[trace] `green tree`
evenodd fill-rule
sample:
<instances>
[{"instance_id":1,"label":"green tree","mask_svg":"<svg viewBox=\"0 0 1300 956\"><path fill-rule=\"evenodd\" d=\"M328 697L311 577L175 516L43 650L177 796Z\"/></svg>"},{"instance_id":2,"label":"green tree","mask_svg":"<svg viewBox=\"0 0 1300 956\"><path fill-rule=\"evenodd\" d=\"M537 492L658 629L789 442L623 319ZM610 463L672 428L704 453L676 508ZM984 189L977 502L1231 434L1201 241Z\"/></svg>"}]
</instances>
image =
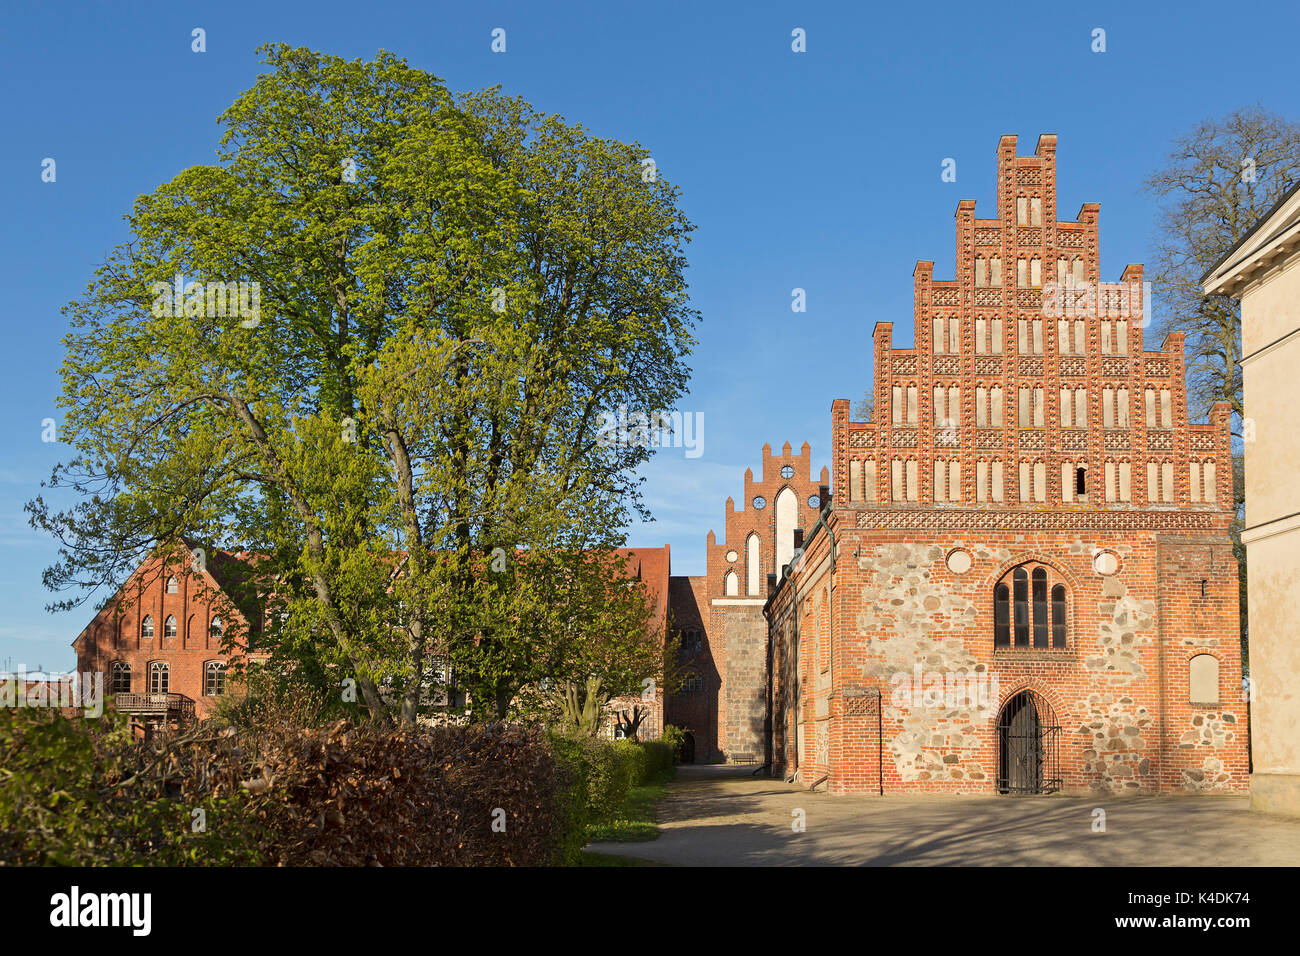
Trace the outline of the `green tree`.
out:
<instances>
[{"instance_id":1,"label":"green tree","mask_svg":"<svg viewBox=\"0 0 1300 956\"><path fill-rule=\"evenodd\" d=\"M328 689L351 677L371 715L413 721L436 659L467 663L476 706L504 715L510 687L522 684L511 640L531 598L510 574L484 588L495 555L611 549L632 513L644 514L634 470L651 454L645 447L602 440L604 416L618 408L669 409L685 387L695 314L687 304L684 250L691 228L666 180L644 172L645 149L597 137L495 89L461 96L389 53L364 63L274 44L263 49L270 69L225 111L217 165L190 167L137 202L127 220L132 237L109 256L82 297L70 304L61 402L74 455L47 482L75 501L61 510L40 496L28 504L33 524L58 536L62 550L44 580L55 590L116 585L150 549L182 539L257 552L262 645ZM239 310L229 307L231 282L248 283Z\"/></svg>"}]
</instances>

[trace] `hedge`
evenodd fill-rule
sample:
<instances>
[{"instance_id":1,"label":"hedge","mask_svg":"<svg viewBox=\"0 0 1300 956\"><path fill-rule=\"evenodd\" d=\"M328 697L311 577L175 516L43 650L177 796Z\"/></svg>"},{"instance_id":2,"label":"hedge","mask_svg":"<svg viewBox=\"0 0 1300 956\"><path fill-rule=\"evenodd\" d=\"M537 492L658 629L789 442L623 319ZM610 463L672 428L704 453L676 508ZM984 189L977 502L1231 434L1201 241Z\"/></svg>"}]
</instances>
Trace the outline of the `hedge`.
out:
<instances>
[{"instance_id":1,"label":"hedge","mask_svg":"<svg viewBox=\"0 0 1300 956\"><path fill-rule=\"evenodd\" d=\"M210 721L182 735L160 735L147 744L133 741L115 717L89 720L40 711L3 709L0 720L0 864L41 865L543 865L565 861L575 837L565 774L540 730L504 726L435 729L409 733L339 722L328 728L308 730L282 725L255 731L218 730Z\"/></svg>"}]
</instances>

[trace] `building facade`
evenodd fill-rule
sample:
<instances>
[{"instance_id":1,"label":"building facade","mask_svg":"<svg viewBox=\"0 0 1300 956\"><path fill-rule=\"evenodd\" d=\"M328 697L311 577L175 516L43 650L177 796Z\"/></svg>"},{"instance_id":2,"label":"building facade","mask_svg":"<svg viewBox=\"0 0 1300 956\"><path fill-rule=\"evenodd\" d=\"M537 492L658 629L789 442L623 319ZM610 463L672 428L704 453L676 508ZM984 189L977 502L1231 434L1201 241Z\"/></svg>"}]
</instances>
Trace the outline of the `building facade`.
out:
<instances>
[{"instance_id":1,"label":"building facade","mask_svg":"<svg viewBox=\"0 0 1300 956\"><path fill-rule=\"evenodd\" d=\"M1241 310L1246 514L1242 537L1250 570L1247 579L1252 700L1252 807L1261 811L1300 817L1300 696L1294 691L1300 675L1300 631L1294 612L1300 601L1300 513L1291 494L1296 474L1300 473L1300 440L1290 416L1300 404L1300 380L1294 372L1300 365L1300 187L1297 183L1202 279L1205 294L1239 297Z\"/></svg>"},{"instance_id":2,"label":"building facade","mask_svg":"<svg viewBox=\"0 0 1300 956\"><path fill-rule=\"evenodd\" d=\"M1017 156L1015 137L1003 137L997 151L997 217L980 219L969 200L956 209L956 278L936 280L931 262L919 262L914 273L915 343L895 349L890 322L874 329L874 421L853 421L845 400L832 403L834 498L766 604L772 655L769 750L773 771L840 792L1242 792L1248 789L1246 707L1240 691L1237 572L1228 532L1233 508L1227 404L1217 405L1207 425L1187 420L1181 335L1148 348L1140 266L1128 266L1117 284L1100 281L1097 205L1085 204L1073 222L1057 218L1055 136L1042 136L1033 157Z\"/></svg>"},{"instance_id":3,"label":"building facade","mask_svg":"<svg viewBox=\"0 0 1300 956\"><path fill-rule=\"evenodd\" d=\"M244 655L246 643L242 637L235 648L224 645L226 633L245 635L255 633L259 620L239 598L251 569L248 556L220 551L210 556L198 551L186 562L155 556L145 561L73 641L78 672L103 674L105 694L118 710L129 713L142 729L210 715L227 688L227 671L232 657Z\"/></svg>"}]
</instances>

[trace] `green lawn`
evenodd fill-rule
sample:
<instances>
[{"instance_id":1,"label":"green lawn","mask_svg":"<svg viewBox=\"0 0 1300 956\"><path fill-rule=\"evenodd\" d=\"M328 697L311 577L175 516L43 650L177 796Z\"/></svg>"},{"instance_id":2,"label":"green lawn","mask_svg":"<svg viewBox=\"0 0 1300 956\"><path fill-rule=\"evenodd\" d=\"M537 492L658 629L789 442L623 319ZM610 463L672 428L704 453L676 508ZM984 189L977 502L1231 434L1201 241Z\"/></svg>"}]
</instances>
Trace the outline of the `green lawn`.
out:
<instances>
[{"instance_id":1,"label":"green lawn","mask_svg":"<svg viewBox=\"0 0 1300 956\"><path fill-rule=\"evenodd\" d=\"M655 821L655 808L666 792L666 785L675 771L640 786L632 788L624 805L614 819L606 823L589 825L587 830L588 842L619 842L630 843L653 841L661 835Z\"/></svg>"}]
</instances>

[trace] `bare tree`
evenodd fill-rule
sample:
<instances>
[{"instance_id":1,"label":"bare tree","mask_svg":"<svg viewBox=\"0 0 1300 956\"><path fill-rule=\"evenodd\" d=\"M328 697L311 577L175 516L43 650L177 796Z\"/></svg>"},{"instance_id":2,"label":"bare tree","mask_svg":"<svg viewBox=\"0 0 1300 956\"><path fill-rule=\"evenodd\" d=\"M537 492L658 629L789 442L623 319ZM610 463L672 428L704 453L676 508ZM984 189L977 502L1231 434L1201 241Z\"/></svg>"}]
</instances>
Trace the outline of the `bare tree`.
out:
<instances>
[{"instance_id":1,"label":"bare tree","mask_svg":"<svg viewBox=\"0 0 1300 956\"><path fill-rule=\"evenodd\" d=\"M1255 105L1240 109L1220 119L1207 119L1174 141L1165 166L1150 177L1144 187L1162 200L1152 279L1157 308L1155 330L1157 342L1172 330L1185 332L1189 414L1195 418L1205 418L1214 402L1227 401L1233 408L1233 434L1239 437L1245 412L1242 383L1240 301L1228 296L1204 296L1199 279L1238 242L1300 177L1300 126ZM1240 533L1244 523L1244 462L1239 450L1234 452L1233 475L1236 516L1230 531L1239 566L1241 627L1243 658L1247 655L1246 563Z\"/></svg>"},{"instance_id":2,"label":"bare tree","mask_svg":"<svg viewBox=\"0 0 1300 956\"><path fill-rule=\"evenodd\" d=\"M874 397L871 391L867 390L864 394L863 398L852 406L852 416L855 421L869 422L873 421L874 407Z\"/></svg>"},{"instance_id":3,"label":"bare tree","mask_svg":"<svg viewBox=\"0 0 1300 956\"><path fill-rule=\"evenodd\" d=\"M1300 176L1300 126L1257 106L1242 108L1221 119L1207 119L1174 141L1165 167L1152 174L1144 188L1162 199L1152 279L1157 306L1155 329L1157 341L1172 330L1185 332L1189 411L1196 418L1205 417L1213 403L1223 400L1232 405L1237 436L1243 414L1239 301L1228 296L1203 296L1199 278L1245 235Z\"/></svg>"}]
</instances>

